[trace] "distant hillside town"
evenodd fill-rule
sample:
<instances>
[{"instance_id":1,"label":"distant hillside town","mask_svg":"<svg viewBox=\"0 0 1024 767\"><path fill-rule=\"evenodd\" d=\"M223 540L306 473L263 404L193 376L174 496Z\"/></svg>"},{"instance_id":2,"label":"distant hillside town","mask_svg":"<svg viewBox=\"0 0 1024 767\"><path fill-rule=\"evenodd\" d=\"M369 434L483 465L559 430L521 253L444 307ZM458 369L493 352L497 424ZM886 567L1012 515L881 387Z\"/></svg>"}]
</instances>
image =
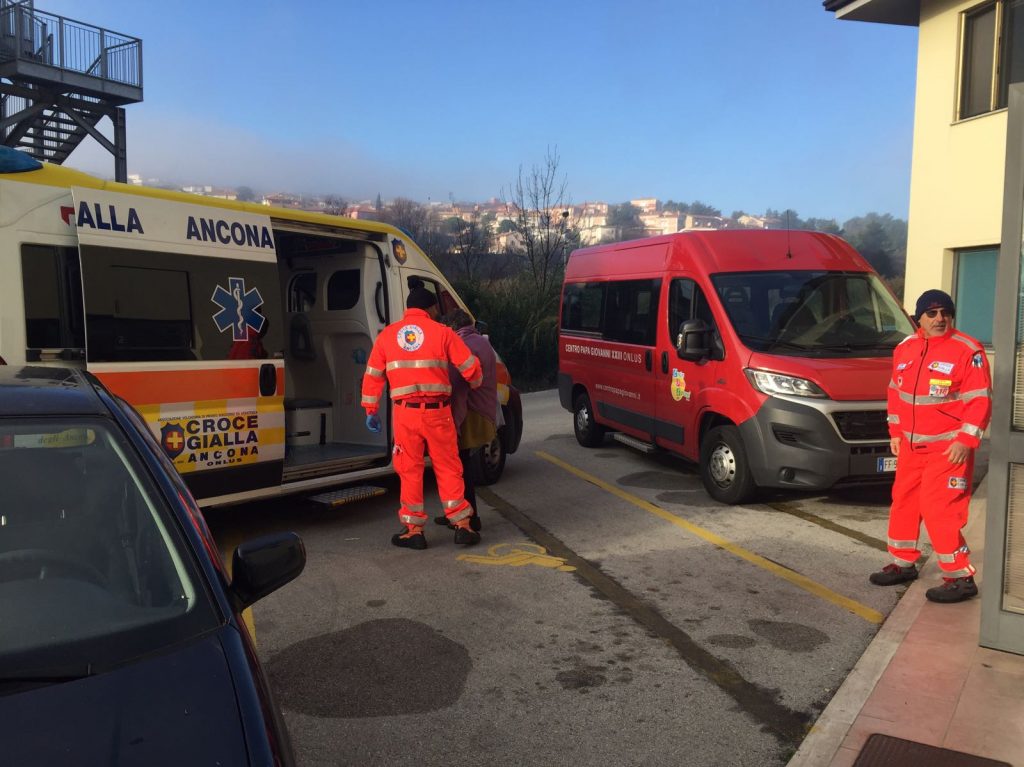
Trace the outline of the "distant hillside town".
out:
<instances>
[{"instance_id":1,"label":"distant hillside town","mask_svg":"<svg viewBox=\"0 0 1024 767\"><path fill-rule=\"evenodd\" d=\"M656 236L691 230L708 230L732 228L777 228L787 226L784 213L770 211L764 215L753 215L738 211L729 216L710 206L699 203L663 202L655 198L638 198L619 204L597 201L558 207L538 214L572 227L578 232L579 242L585 245L635 237ZM382 201L379 197L375 200L351 201L335 195L303 195L286 192L257 194L247 187L230 188L207 185L186 185L174 188L189 193L231 200L249 201L269 206L346 216L353 219L391 221L395 204L409 204L409 200ZM442 227L452 219L459 219L467 224L478 223L492 228L495 236L491 246L500 251L515 247L517 213L514 204L493 198L485 202L433 201L422 205L437 226ZM128 176L130 184L142 185L144 181L137 173ZM168 187L157 179L146 179L146 185Z\"/></svg>"}]
</instances>

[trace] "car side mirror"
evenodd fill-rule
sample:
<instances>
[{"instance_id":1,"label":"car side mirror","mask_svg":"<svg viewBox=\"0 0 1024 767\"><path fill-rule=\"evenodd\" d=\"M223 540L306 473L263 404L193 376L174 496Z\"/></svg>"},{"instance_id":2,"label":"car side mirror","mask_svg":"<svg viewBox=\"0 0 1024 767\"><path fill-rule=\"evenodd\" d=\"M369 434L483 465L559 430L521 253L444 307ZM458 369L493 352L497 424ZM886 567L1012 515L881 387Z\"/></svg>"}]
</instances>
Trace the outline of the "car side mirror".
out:
<instances>
[{"instance_id":1,"label":"car side mirror","mask_svg":"<svg viewBox=\"0 0 1024 767\"><path fill-rule=\"evenodd\" d=\"M297 533L287 532L262 537L241 543L234 551L232 562L232 577L230 591L238 611L248 607L296 578L304 569L306 558L304 545Z\"/></svg>"},{"instance_id":2,"label":"car side mirror","mask_svg":"<svg viewBox=\"0 0 1024 767\"><path fill-rule=\"evenodd\" d=\"M710 345L710 331L706 322L701 319L692 319L681 323L676 343L677 355L680 359L691 361L698 361L709 357L711 352Z\"/></svg>"}]
</instances>

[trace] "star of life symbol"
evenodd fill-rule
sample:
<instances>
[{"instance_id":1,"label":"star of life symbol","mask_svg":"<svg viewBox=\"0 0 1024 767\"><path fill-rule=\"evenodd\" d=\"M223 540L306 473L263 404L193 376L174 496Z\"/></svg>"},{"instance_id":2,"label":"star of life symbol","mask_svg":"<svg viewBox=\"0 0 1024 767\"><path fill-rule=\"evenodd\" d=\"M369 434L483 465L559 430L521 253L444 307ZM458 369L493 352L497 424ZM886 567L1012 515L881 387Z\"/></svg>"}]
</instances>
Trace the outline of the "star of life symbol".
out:
<instances>
[{"instance_id":1,"label":"star of life symbol","mask_svg":"<svg viewBox=\"0 0 1024 767\"><path fill-rule=\"evenodd\" d=\"M231 327L233 341L245 341L248 337L247 327L259 333L267 319L258 311L264 302L258 288L245 289L244 278L232 277L228 280L229 285L228 290L218 284L210 300L221 308L213 317L216 326L221 333Z\"/></svg>"},{"instance_id":2,"label":"star of life symbol","mask_svg":"<svg viewBox=\"0 0 1024 767\"><path fill-rule=\"evenodd\" d=\"M403 349L407 351L415 351L421 347L424 339L424 331L417 325L410 324L404 326L398 331L397 338L398 345Z\"/></svg>"}]
</instances>

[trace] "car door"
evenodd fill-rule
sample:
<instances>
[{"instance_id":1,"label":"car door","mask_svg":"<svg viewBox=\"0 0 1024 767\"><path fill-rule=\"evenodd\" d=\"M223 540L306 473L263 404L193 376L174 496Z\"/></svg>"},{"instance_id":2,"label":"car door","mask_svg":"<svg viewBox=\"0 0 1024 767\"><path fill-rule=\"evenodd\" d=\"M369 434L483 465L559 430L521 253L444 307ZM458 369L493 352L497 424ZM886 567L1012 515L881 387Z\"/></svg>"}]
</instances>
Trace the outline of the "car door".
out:
<instances>
[{"instance_id":1,"label":"car door","mask_svg":"<svg viewBox=\"0 0 1024 767\"><path fill-rule=\"evenodd\" d=\"M713 393L719 385L720 369L724 355L718 327L704 291L694 277L685 273L668 275L665 283L663 304L664 310L660 315L654 388L656 444L696 460L699 453L699 426L701 413L714 406ZM702 320L708 327L709 357L698 361L680 359L678 353L680 325L689 320Z\"/></svg>"}]
</instances>

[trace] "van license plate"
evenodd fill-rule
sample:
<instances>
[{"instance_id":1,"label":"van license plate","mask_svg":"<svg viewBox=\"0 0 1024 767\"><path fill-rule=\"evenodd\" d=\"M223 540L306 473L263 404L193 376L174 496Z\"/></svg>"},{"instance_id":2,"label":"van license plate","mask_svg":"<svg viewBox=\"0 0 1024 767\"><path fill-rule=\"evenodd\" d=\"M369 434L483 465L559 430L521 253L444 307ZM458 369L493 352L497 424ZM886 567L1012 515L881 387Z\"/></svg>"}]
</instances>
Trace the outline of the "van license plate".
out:
<instances>
[{"instance_id":1,"label":"van license plate","mask_svg":"<svg viewBox=\"0 0 1024 767\"><path fill-rule=\"evenodd\" d=\"M895 472L896 468L896 457L893 456L878 458L877 461L877 472L882 473Z\"/></svg>"}]
</instances>

